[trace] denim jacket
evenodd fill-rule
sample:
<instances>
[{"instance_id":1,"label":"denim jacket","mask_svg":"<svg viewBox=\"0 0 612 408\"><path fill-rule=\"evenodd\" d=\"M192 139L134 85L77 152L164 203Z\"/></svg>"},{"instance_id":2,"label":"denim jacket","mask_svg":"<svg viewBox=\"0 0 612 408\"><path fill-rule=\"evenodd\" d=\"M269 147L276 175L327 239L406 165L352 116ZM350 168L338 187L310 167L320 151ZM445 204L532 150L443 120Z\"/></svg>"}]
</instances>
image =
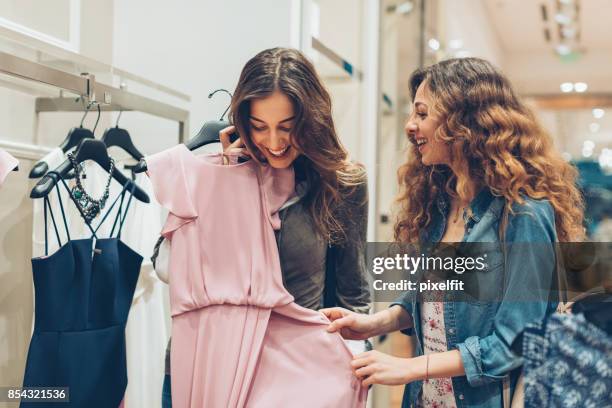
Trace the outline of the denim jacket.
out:
<instances>
[{"instance_id":1,"label":"denim jacket","mask_svg":"<svg viewBox=\"0 0 612 408\"><path fill-rule=\"evenodd\" d=\"M541 320L555 309L556 303L552 301L516 301L532 288L550 287L556 266L554 244L557 240L553 208L547 200L536 200L525 197L522 204L515 203L510 214L504 238L505 243L540 243L536 245L522 245L514 250L511 245L501 248L499 226L503 212L504 198L495 196L485 187L470 204L471 212L463 212L466 223L463 242L492 243L496 249L489 260L493 266L482 284L486 289L499 290L498 301L457 302L445 293L444 306L444 320L448 350L459 349L466 375L452 378L453 388L457 407L499 408L503 406L502 393L502 380L508 375L512 393L523 361L520 352L512 345L528 323ZM449 209L448 197L439 198L430 224L420 235L420 243L438 243L444 234ZM422 337L419 302L413 292L406 292L392 304L400 305L413 317L414 327L406 330L405 334L416 334L416 355L423 355ZM406 385L402 407L415 407L422 385L421 380Z\"/></svg>"}]
</instances>

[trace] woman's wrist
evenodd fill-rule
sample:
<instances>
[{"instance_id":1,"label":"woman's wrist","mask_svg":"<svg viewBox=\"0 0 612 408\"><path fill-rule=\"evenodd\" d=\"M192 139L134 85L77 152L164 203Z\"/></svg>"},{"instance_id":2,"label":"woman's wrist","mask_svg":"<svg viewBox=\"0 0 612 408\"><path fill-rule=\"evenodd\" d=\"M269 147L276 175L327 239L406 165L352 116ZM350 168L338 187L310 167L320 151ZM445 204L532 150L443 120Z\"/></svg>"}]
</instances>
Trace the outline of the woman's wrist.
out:
<instances>
[{"instance_id":1,"label":"woman's wrist","mask_svg":"<svg viewBox=\"0 0 612 408\"><path fill-rule=\"evenodd\" d=\"M393 307L385 309L379 312L374 315L376 319L375 326L375 335L381 335L396 331L402 329L400 322L401 320L401 315L403 308L400 306L393 306Z\"/></svg>"},{"instance_id":2,"label":"woman's wrist","mask_svg":"<svg viewBox=\"0 0 612 408\"><path fill-rule=\"evenodd\" d=\"M407 329L408 328L413 327L413 321L410 315L402 306L398 305L394 305L387 309L389 317L388 330L387 332L390 332Z\"/></svg>"},{"instance_id":3,"label":"woman's wrist","mask_svg":"<svg viewBox=\"0 0 612 408\"><path fill-rule=\"evenodd\" d=\"M411 362L407 380L407 383L415 381L422 381L430 379L430 372L431 366L430 355L422 355L410 359Z\"/></svg>"}]
</instances>

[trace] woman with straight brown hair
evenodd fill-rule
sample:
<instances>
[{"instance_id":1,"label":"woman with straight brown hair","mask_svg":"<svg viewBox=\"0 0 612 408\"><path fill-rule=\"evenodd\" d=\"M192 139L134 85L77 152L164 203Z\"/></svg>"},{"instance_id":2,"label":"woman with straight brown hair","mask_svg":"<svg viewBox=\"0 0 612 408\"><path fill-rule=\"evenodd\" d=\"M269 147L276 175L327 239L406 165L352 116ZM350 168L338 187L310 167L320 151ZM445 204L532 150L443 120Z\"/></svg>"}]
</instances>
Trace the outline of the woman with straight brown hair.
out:
<instances>
[{"instance_id":1,"label":"woman with straight brown hair","mask_svg":"<svg viewBox=\"0 0 612 408\"><path fill-rule=\"evenodd\" d=\"M350 161L347 152L337 136L332 116L331 99L310 61L296 49L273 48L262 51L247 62L242 71L232 99L230 116L233 125L221 131L220 137L225 151L242 149L254 159L276 168L285 168L293 166L296 180L296 196L285 204L280 210L281 228L276 233L284 285L298 305L315 310L337 305L358 313L368 313L371 297L367 281L364 255L367 221L367 193L366 176L363 167ZM169 367L167 362L164 401L169 401ZM230 145L228 136L236 132L240 138Z\"/></svg>"}]
</instances>

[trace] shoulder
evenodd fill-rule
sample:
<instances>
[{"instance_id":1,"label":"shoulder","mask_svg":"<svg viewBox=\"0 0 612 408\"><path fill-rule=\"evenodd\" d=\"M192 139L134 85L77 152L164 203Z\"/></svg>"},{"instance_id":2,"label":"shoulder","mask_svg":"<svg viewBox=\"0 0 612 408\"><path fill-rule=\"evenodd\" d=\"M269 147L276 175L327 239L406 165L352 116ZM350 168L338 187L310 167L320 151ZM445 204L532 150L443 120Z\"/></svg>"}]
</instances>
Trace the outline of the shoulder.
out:
<instances>
[{"instance_id":1,"label":"shoulder","mask_svg":"<svg viewBox=\"0 0 612 408\"><path fill-rule=\"evenodd\" d=\"M508 228L507 233L509 240L516 241L545 241L547 242L556 241L555 214L554 210L550 202L545 199L534 199L523 195L523 201L513 203L512 210L508 216Z\"/></svg>"}]
</instances>

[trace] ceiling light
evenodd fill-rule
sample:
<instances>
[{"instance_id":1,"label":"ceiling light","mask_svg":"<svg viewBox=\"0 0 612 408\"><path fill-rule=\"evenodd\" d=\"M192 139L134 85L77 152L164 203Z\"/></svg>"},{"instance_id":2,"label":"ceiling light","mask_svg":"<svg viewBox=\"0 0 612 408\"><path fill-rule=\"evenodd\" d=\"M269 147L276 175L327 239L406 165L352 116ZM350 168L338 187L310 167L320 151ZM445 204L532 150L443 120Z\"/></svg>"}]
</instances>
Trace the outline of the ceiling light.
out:
<instances>
[{"instance_id":1,"label":"ceiling light","mask_svg":"<svg viewBox=\"0 0 612 408\"><path fill-rule=\"evenodd\" d=\"M584 92L588 89L588 85L586 83L582 82L576 82L575 84L574 82L574 87L575 91L580 93Z\"/></svg>"},{"instance_id":2,"label":"ceiling light","mask_svg":"<svg viewBox=\"0 0 612 408\"><path fill-rule=\"evenodd\" d=\"M563 56L569 55L572 51L571 47L566 44L560 44L555 47L556 52L560 55Z\"/></svg>"},{"instance_id":3,"label":"ceiling light","mask_svg":"<svg viewBox=\"0 0 612 408\"><path fill-rule=\"evenodd\" d=\"M574 87L573 83L569 82L565 82L560 85L561 92L568 93L573 91Z\"/></svg>"},{"instance_id":4,"label":"ceiling light","mask_svg":"<svg viewBox=\"0 0 612 408\"><path fill-rule=\"evenodd\" d=\"M572 155L568 152L563 152L562 155L563 159L568 162L570 162L572 159Z\"/></svg>"},{"instance_id":5,"label":"ceiling light","mask_svg":"<svg viewBox=\"0 0 612 408\"><path fill-rule=\"evenodd\" d=\"M573 0L560 0L560 3L565 5L569 5L573 3Z\"/></svg>"},{"instance_id":6,"label":"ceiling light","mask_svg":"<svg viewBox=\"0 0 612 408\"><path fill-rule=\"evenodd\" d=\"M575 27L568 26L561 28L561 32L563 36L563 37L567 38L572 39L576 36L577 30Z\"/></svg>"},{"instance_id":7,"label":"ceiling light","mask_svg":"<svg viewBox=\"0 0 612 408\"><path fill-rule=\"evenodd\" d=\"M431 49L435 51L439 50L440 46L440 42L437 39L433 38L428 41L428 45Z\"/></svg>"},{"instance_id":8,"label":"ceiling light","mask_svg":"<svg viewBox=\"0 0 612 408\"><path fill-rule=\"evenodd\" d=\"M414 5L412 1L406 1L396 6L396 13L404 15L408 15L413 9Z\"/></svg>"},{"instance_id":9,"label":"ceiling light","mask_svg":"<svg viewBox=\"0 0 612 408\"><path fill-rule=\"evenodd\" d=\"M593 133L594 133L598 132L600 128L600 124L594 122L589 125L589 130Z\"/></svg>"},{"instance_id":10,"label":"ceiling light","mask_svg":"<svg viewBox=\"0 0 612 408\"><path fill-rule=\"evenodd\" d=\"M612 167L612 150L605 148L604 148L599 156L598 160L601 167Z\"/></svg>"},{"instance_id":11,"label":"ceiling light","mask_svg":"<svg viewBox=\"0 0 612 408\"><path fill-rule=\"evenodd\" d=\"M593 150L595 146L595 143L593 141L589 140L585 140L583 143L583 149Z\"/></svg>"},{"instance_id":12,"label":"ceiling light","mask_svg":"<svg viewBox=\"0 0 612 408\"><path fill-rule=\"evenodd\" d=\"M592 156L593 152L593 150L592 149L588 149L584 148L583 147L582 152L583 157L588 158Z\"/></svg>"},{"instance_id":13,"label":"ceiling light","mask_svg":"<svg viewBox=\"0 0 612 408\"><path fill-rule=\"evenodd\" d=\"M567 15L563 13L557 13L555 16L555 20L558 24L565 25L570 24L571 22L571 18Z\"/></svg>"},{"instance_id":14,"label":"ceiling light","mask_svg":"<svg viewBox=\"0 0 612 408\"><path fill-rule=\"evenodd\" d=\"M599 108L595 108L592 110L592 114L594 118L599 119L603 117L605 113L605 112L603 109Z\"/></svg>"}]
</instances>

